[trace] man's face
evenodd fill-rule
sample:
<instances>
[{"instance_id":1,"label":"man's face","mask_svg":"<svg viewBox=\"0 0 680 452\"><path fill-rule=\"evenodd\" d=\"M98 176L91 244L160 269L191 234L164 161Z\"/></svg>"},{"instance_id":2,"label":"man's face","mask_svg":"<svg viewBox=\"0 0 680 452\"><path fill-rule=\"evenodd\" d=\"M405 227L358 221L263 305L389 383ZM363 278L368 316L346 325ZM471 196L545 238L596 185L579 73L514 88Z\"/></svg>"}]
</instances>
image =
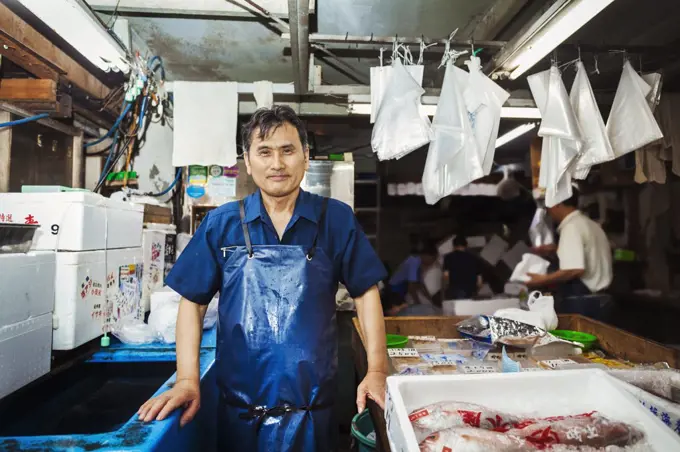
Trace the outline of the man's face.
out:
<instances>
[{"instance_id":1,"label":"man's face","mask_svg":"<svg viewBox=\"0 0 680 452\"><path fill-rule=\"evenodd\" d=\"M255 183L266 195L277 198L288 196L297 190L309 165L308 158L308 149L303 149L297 130L291 123L284 123L260 140L258 130L254 130L249 151L245 159L248 174L252 176Z\"/></svg>"}]
</instances>

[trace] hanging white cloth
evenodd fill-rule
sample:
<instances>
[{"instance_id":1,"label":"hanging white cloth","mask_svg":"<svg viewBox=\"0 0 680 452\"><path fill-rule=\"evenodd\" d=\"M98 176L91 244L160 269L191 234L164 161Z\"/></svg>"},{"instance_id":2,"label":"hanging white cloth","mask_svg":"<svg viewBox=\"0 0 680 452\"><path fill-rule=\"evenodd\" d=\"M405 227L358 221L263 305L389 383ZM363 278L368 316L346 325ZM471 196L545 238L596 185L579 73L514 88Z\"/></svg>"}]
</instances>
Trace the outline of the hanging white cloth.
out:
<instances>
[{"instance_id":1,"label":"hanging white cloth","mask_svg":"<svg viewBox=\"0 0 680 452\"><path fill-rule=\"evenodd\" d=\"M237 152L238 84L234 82L196 82L176 81L174 85L174 103L173 166L178 167L193 165L211 165L232 166L236 164Z\"/></svg>"},{"instance_id":2,"label":"hanging white cloth","mask_svg":"<svg viewBox=\"0 0 680 452\"><path fill-rule=\"evenodd\" d=\"M606 129L615 155L619 157L661 139L663 135L652 113L647 98L653 88L631 67L630 61L625 61L623 71L615 96L610 114L606 125Z\"/></svg>"},{"instance_id":3,"label":"hanging white cloth","mask_svg":"<svg viewBox=\"0 0 680 452\"><path fill-rule=\"evenodd\" d=\"M603 119L597 104L584 64L580 60L577 64L577 73L570 94L570 101L579 124L583 141L583 148L574 165L573 175L577 179L586 179L591 167L614 159L615 155L608 137Z\"/></svg>"},{"instance_id":4,"label":"hanging white cloth","mask_svg":"<svg viewBox=\"0 0 680 452\"><path fill-rule=\"evenodd\" d=\"M270 81L255 81L254 84L254 95L256 103L257 108L270 108L274 105L273 96L273 83Z\"/></svg>"}]
</instances>

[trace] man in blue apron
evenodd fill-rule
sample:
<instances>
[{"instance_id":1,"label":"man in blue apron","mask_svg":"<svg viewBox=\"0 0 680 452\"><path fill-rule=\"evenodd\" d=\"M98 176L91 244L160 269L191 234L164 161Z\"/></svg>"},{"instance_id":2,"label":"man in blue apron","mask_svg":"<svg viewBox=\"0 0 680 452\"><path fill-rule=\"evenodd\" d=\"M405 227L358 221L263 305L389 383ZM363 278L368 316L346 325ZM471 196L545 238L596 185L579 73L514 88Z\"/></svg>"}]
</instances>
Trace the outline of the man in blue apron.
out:
<instances>
[{"instance_id":1,"label":"man in blue apron","mask_svg":"<svg viewBox=\"0 0 680 452\"><path fill-rule=\"evenodd\" d=\"M167 279L167 284L182 296L177 327L177 384L170 390L140 407L140 418L146 421L164 419L174 408L185 407L180 423L187 424L199 409L199 349L203 317L207 304L220 291L216 364L219 392L218 451L332 451L336 448L337 426L332 417L337 389L337 334L335 314L335 296L339 282L343 283L354 298L366 342L369 372L359 387L357 397L358 410L363 411L367 396L383 406L387 365L384 323L377 283L386 277L385 270L349 207L341 202L301 191L300 185L309 163L306 129L290 107L278 107L258 110L244 127L243 138L246 166L259 190L242 201L223 205L206 216Z\"/></svg>"},{"instance_id":2,"label":"man in blue apron","mask_svg":"<svg viewBox=\"0 0 680 452\"><path fill-rule=\"evenodd\" d=\"M554 291L556 296L556 307L560 313L577 313L598 319L602 319L604 306L610 299L604 293L613 280L612 254L608 238L600 225L589 218L578 209L578 192L575 188L572 197L548 209L548 213L558 225L559 242L556 250L560 266L552 265L547 275L530 274L531 280L527 283L528 287L548 291Z\"/></svg>"}]
</instances>

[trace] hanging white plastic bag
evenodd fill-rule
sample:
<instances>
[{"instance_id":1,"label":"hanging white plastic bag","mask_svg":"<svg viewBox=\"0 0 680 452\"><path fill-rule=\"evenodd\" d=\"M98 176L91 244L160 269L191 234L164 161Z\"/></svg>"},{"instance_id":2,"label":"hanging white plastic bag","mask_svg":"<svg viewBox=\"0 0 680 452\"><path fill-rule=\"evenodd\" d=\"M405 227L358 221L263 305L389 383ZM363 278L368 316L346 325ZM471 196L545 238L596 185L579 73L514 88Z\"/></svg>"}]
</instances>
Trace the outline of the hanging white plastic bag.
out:
<instances>
[{"instance_id":1,"label":"hanging white plastic bag","mask_svg":"<svg viewBox=\"0 0 680 452\"><path fill-rule=\"evenodd\" d=\"M457 75L461 73L467 75L463 94L481 157L484 176L490 174L493 164L496 144L501 116L502 106L511 95L495 83L482 72L480 58L473 56L465 63L468 67L469 75L462 71L457 71Z\"/></svg>"},{"instance_id":2,"label":"hanging white plastic bag","mask_svg":"<svg viewBox=\"0 0 680 452\"><path fill-rule=\"evenodd\" d=\"M551 207L567 199L572 195L571 178L571 167L580 153L582 146L579 127L568 97L560 72L556 66L552 66L550 70L528 77L530 88L543 119L538 134L543 137L539 183L546 191L545 201L547 206Z\"/></svg>"},{"instance_id":3,"label":"hanging white plastic bag","mask_svg":"<svg viewBox=\"0 0 680 452\"><path fill-rule=\"evenodd\" d=\"M608 137L604 122L594 96L592 88L587 75L587 71L583 63L579 61L577 65L577 73L570 94L570 101L579 124L583 141L583 149L576 161L573 170L574 178L582 180L586 178L591 167L614 159L615 155Z\"/></svg>"},{"instance_id":4,"label":"hanging white plastic bag","mask_svg":"<svg viewBox=\"0 0 680 452\"><path fill-rule=\"evenodd\" d=\"M448 59L438 105L433 124L434 138L429 148L423 175L423 190L427 204L434 204L444 197L452 194L459 189L484 175L481 163L480 154L460 88L458 71L465 72L453 65L453 59Z\"/></svg>"},{"instance_id":5,"label":"hanging white plastic bag","mask_svg":"<svg viewBox=\"0 0 680 452\"><path fill-rule=\"evenodd\" d=\"M380 60L380 66L370 68L370 82L371 104L371 109L370 124L374 123L380 106L393 71L393 66L383 66L383 50L381 47ZM420 86L422 86L424 67L422 64L404 64L406 70ZM394 58L399 58L395 53Z\"/></svg>"},{"instance_id":6,"label":"hanging white plastic bag","mask_svg":"<svg viewBox=\"0 0 680 452\"><path fill-rule=\"evenodd\" d=\"M373 129L371 142L373 150L380 160L398 159L429 143L432 137L432 133L430 121L427 116L422 113L420 107L420 98L424 92L422 88L407 71L398 59L393 62L393 72L379 109Z\"/></svg>"},{"instance_id":7,"label":"hanging white plastic bag","mask_svg":"<svg viewBox=\"0 0 680 452\"><path fill-rule=\"evenodd\" d=\"M607 133L616 156L619 157L640 148L664 137L651 111L647 98L652 89L634 70L629 61L625 61L623 70L606 126Z\"/></svg>"},{"instance_id":8,"label":"hanging white plastic bag","mask_svg":"<svg viewBox=\"0 0 680 452\"><path fill-rule=\"evenodd\" d=\"M543 275L547 274L550 262L537 255L530 253L525 253L522 257L522 259L515 267L509 280L513 282L527 282L530 280L529 273Z\"/></svg>"}]
</instances>

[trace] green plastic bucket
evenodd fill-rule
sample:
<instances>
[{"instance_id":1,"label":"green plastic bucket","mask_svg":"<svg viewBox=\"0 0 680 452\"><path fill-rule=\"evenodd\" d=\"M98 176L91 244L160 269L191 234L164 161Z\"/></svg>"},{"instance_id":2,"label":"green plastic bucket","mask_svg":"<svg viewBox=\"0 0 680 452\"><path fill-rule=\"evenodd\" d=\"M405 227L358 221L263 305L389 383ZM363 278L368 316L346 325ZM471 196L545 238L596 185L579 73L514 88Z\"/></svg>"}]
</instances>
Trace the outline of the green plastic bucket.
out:
<instances>
[{"instance_id":1,"label":"green plastic bucket","mask_svg":"<svg viewBox=\"0 0 680 452\"><path fill-rule=\"evenodd\" d=\"M550 332L550 333L559 338L564 339L570 341L578 342L584 345L583 351L587 351L593 348L597 341L597 337L593 335L586 333L576 331L568 330L554 330Z\"/></svg>"},{"instance_id":2,"label":"green plastic bucket","mask_svg":"<svg viewBox=\"0 0 680 452\"><path fill-rule=\"evenodd\" d=\"M376 450L375 431L368 410L366 410L361 413L355 415L352 421L351 430L352 436L358 441L358 452L371 452Z\"/></svg>"}]
</instances>

